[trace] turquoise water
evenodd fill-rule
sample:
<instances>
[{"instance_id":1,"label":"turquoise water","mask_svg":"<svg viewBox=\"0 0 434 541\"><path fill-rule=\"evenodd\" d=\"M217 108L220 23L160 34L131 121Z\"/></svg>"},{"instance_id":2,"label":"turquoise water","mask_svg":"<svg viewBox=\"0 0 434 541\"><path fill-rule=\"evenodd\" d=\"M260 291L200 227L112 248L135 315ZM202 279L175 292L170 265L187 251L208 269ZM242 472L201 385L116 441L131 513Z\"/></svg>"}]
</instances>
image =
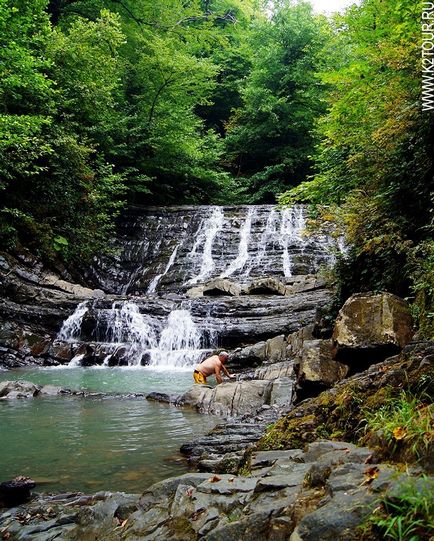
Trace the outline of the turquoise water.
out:
<instances>
[{"instance_id":1,"label":"turquoise water","mask_svg":"<svg viewBox=\"0 0 434 541\"><path fill-rule=\"evenodd\" d=\"M168 405L149 402L142 398L124 398L116 396L86 398L62 396L0 401L0 481L19 475L30 476L38 482L37 490L55 492L80 490L88 492L102 490L140 492L154 482L184 472L186 467L178 452L180 445L208 431L215 422L212 418ZM192 372L161 372L142 369L65 369L37 369L0 372L0 381L22 379L41 384L50 384L107 393L147 393L154 390L178 394L192 386Z\"/></svg>"}]
</instances>

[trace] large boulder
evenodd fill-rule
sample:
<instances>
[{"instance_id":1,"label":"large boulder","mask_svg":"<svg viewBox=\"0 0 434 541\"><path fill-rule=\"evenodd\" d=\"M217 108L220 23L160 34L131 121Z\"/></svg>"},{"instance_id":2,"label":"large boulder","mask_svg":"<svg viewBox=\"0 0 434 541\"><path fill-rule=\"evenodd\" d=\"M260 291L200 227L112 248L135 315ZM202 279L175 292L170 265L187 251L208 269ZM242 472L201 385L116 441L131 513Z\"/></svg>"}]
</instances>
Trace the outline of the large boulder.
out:
<instances>
[{"instance_id":1,"label":"large boulder","mask_svg":"<svg viewBox=\"0 0 434 541\"><path fill-rule=\"evenodd\" d=\"M213 388L206 385L195 385L175 401L176 405L192 407L201 413L207 413L232 417L241 415L257 413L262 407L287 405L291 403L294 384L293 380L287 377L280 377L273 381L265 380L254 380L223 383ZM159 399L154 392L146 397L151 400ZM162 401L174 401L170 396L169 400Z\"/></svg>"},{"instance_id":2,"label":"large boulder","mask_svg":"<svg viewBox=\"0 0 434 541\"><path fill-rule=\"evenodd\" d=\"M288 352L287 354L288 345L284 335L279 335L264 341L259 342L245 347L235 351L233 355L231 355L231 366L241 368L248 366L255 366L280 362L288 358Z\"/></svg>"},{"instance_id":3,"label":"large boulder","mask_svg":"<svg viewBox=\"0 0 434 541\"><path fill-rule=\"evenodd\" d=\"M31 491L36 485L35 481L27 477L19 476L11 480L0 483L0 503L7 507L14 507L23 503L29 500L31 495Z\"/></svg>"},{"instance_id":4,"label":"large boulder","mask_svg":"<svg viewBox=\"0 0 434 541\"><path fill-rule=\"evenodd\" d=\"M364 354L368 351L375 351L384 356L398 351L411 341L413 334L413 323L408 304L403 299L386 292L376 294L370 293L355 294L348 299L340 311L336 320L332 338L336 349L336 358L345 359L349 362L353 359L358 359L357 352Z\"/></svg>"},{"instance_id":5,"label":"large boulder","mask_svg":"<svg viewBox=\"0 0 434 541\"><path fill-rule=\"evenodd\" d=\"M299 367L299 382L305 384L305 383L329 386L345 378L349 370L348 366L334 360L331 341L327 340L308 340L304 342Z\"/></svg>"},{"instance_id":6,"label":"large boulder","mask_svg":"<svg viewBox=\"0 0 434 541\"><path fill-rule=\"evenodd\" d=\"M72 391L53 385L49 385L41 386L25 380L19 380L15 381L6 381L0 382L0 400L5 400L21 398L32 398L41 395L52 396L62 394L70 394Z\"/></svg>"}]
</instances>

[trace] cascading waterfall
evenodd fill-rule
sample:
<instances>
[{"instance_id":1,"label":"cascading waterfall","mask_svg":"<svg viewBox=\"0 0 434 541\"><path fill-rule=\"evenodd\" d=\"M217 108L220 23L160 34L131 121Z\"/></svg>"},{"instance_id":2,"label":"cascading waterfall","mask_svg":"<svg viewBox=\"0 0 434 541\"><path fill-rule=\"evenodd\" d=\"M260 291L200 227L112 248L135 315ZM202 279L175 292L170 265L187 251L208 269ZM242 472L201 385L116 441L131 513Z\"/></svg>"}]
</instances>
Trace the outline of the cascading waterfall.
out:
<instances>
[{"instance_id":1,"label":"cascading waterfall","mask_svg":"<svg viewBox=\"0 0 434 541\"><path fill-rule=\"evenodd\" d=\"M119 236L115 240L115 256L100 257L89 272L94 285L108 293L125 295L132 294L142 296L155 294L182 293L190 287L220 277L230 277L244 282L254 277L268 276L278 278L289 278L294 275L316 273L321 265L332 263L335 254L339 252L337 239L327 230L311 232L308 236L302 234L305 224L305 207L301 205L283 209L271 205L239 206L220 207L214 206L180 207L134 207L120 224Z\"/></svg>"},{"instance_id":2,"label":"cascading waterfall","mask_svg":"<svg viewBox=\"0 0 434 541\"><path fill-rule=\"evenodd\" d=\"M276 229L278 221L278 211L273 207L268 215L265 227L260 236L258 243L257 252L255 258L251 262L246 272L246 275L249 276L254 266L258 267L266 253L268 244L270 240L274 240L277 235Z\"/></svg>"},{"instance_id":3,"label":"cascading waterfall","mask_svg":"<svg viewBox=\"0 0 434 541\"><path fill-rule=\"evenodd\" d=\"M105 357L103 365L108 366L110 358L114 355L126 365L140 367L145 359L148 366L164 368L179 368L191 366L199 360L203 352L203 347L206 342L204 334L196 325L188 309L177 309L170 312L166 321L161 321L146 314L141 313L138 306L130 301L116 301L104 316L104 321L97 321L96 332L98 343L104 346ZM86 311L81 303L64 324L58 340L77 344L80 340L81 322ZM86 354L80 353L71 359L69 367L78 367Z\"/></svg>"},{"instance_id":4,"label":"cascading waterfall","mask_svg":"<svg viewBox=\"0 0 434 541\"><path fill-rule=\"evenodd\" d=\"M203 344L203 336L194 322L189 311L180 309L172 311L168 317L166 325L161 333L157 348L150 352L150 365L160 367L176 367L189 366L196 362L202 353L201 348Z\"/></svg>"},{"instance_id":5,"label":"cascading waterfall","mask_svg":"<svg viewBox=\"0 0 434 541\"><path fill-rule=\"evenodd\" d=\"M267 276L290 283L293 275L315 273L321 265L332 263L337 252L346 250L341 238L336 239L326 230L305 236L305 208L300 205L283 209L270 205L242 207L173 207L141 209L127 225L120 244L122 248L112 260L99 259L93 276L106 292L126 295L133 290L136 297L130 301L124 299L114 302L109 309L104 301L90 301L79 304L76 310L63 324L56 341L67 343L76 354L70 366L78 366L86 355L85 363L92 364L92 354L95 362L108 366L117 365L165 367L177 367L190 366L199 360L206 347L214 348L226 331L216 324L216 309L220 314L223 308L210 299L207 306L194 304L194 318L190 309L182 300L186 290L193 285L213 279L228 277L242 284ZM95 350L83 354L85 343ZM167 254L168 259L162 262L161 253Z\"/></svg>"},{"instance_id":6,"label":"cascading waterfall","mask_svg":"<svg viewBox=\"0 0 434 541\"><path fill-rule=\"evenodd\" d=\"M117 351L122 347L121 357L127 360L129 365L140 365L144 354L148 350L156 347L157 343L157 324L145 315L140 313L138 306L134 303L129 301L127 302L115 302L110 310L106 325L107 330L104 337L104 341L113 344L113 350Z\"/></svg>"},{"instance_id":7,"label":"cascading waterfall","mask_svg":"<svg viewBox=\"0 0 434 541\"><path fill-rule=\"evenodd\" d=\"M215 207L209 219L204 224L199 233L196 241L191 252L192 257L196 253L197 249L201 242L204 242L201 265L200 270L198 275L188 282L192 285L204 279L210 275L214 269L215 265L212 254L213 244L216 237L223 227L224 219L224 215L223 210L219 207Z\"/></svg>"},{"instance_id":8,"label":"cascading waterfall","mask_svg":"<svg viewBox=\"0 0 434 541\"><path fill-rule=\"evenodd\" d=\"M291 255L289 249L291 243L295 243L303 245L303 238L301 237L301 233L305 228L305 222L302 207L293 207L289 208L285 208L282 212L280 235L280 240L283 250L282 258L284 277L291 277L293 273L293 267Z\"/></svg>"},{"instance_id":9,"label":"cascading waterfall","mask_svg":"<svg viewBox=\"0 0 434 541\"><path fill-rule=\"evenodd\" d=\"M249 255L248 248L251 232L252 222L254 215L254 210L251 206L248 210L246 218L244 223L240 230L240 239L237 258L229 265L226 271L221 274L221 277L228 277L232 275L238 271L242 270L246 264L248 260Z\"/></svg>"},{"instance_id":10,"label":"cascading waterfall","mask_svg":"<svg viewBox=\"0 0 434 541\"><path fill-rule=\"evenodd\" d=\"M178 250L180 246L179 244L175 246L175 247L163 272L154 277L147 289L147 294L151 294L155 292L160 281L167 273L173 265L175 261Z\"/></svg>"},{"instance_id":11,"label":"cascading waterfall","mask_svg":"<svg viewBox=\"0 0 434 541\"><path fill-rule=\"evenodd\" d=\"M84 316L88 310L88 302L84 301L78 305L75 311L64 321L60 330L55 339L59 341L71 342L78 339L80 335L81 330L81 326Z\"/></svg>"}]
</instances>

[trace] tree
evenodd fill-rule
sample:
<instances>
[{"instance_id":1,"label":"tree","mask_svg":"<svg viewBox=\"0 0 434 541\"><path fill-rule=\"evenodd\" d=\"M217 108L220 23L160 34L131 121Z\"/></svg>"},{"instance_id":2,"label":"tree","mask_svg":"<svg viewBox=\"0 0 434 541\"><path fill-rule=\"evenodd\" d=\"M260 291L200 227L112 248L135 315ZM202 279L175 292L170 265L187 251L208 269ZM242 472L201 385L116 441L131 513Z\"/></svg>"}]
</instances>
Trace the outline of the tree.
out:
<instances>
[{"instance_id":1,"label":"tree","mask_svg":"<svg viewBox=\"0 0 434 541\"><path fill-rule=\"evenodd\" d=\"M353 7L335 21L334 37L323 53L330 58L329 68L322 73L322 80L330 87L328 112L319 122L318 133L321 140L316 153L316 174L312 180L297 187L282 197L283 204L298 200L337 206L325 210L327 215L333 214L343 225L352 249L349 260L342 263L341 276L346 294L362 289L385 289L406 296L416 294L423 299L424 313L429 314L433 298L433 286L429 284L429 267L433 257L432 245L429 241L430 230L430 189L433 179L433 153L434 135L432 114L421 113L420 30L419 19L423 4L409 0L366 0L358 7Z\"/></svg>"},{"instance_id":2,"label":"tree","mask_svg":"<svg viewBox=\"0 0 434 541\"><path fill-rule=\"evenodd\" d=\"M0 9L0 17L5 43L1 49L3 73L0 83L3 111L0 120L1 187L4 191L1 210L1 242L7 248L28 247L47 259L53 259L58 252L65 260L89 258L97 249L106 249L108 235L113 228L112 216L121 203L122 176L114 173L102 154L97 156L95 145L81 128L87 114L89 125L97 120L91 106L82 96L89 96L98 89L97 107L101 93L99 89L105 82L97 71L91 79L82 71L80 85L76 73L76 63L67 61L74 46L66 37L52 31L46 11L46 2L39 0L27 2L2 2ZM111 38L102 18L94 27L90 27L87 38L95 44ZM61 70L57 69L59 47L64 63ZM74 40L85 39L84 29L79 29ZM79 86L82 93L80 100L71 98ZM87 50L76 46L75 53Z\"/></svg>"},{"instance_id":3,"label":"tree","mask_svg":"<svg viewBox=\"0 0 434 541\"><path fill-rule=\"evenodd\" d=\"M314 139L312 132L317 119L324 109L321 99L322 87L316 76L319 61L318 52L326 36L325 22L313 16L309 3L293 4L283 1L276 9L272 19L258 22L253 32L251 48L254 52L251 71L246 81L241 81L243 106L234 112L228 129L227 146L234 169L241 180L242 191L250 202L273 202L277 194L289 186L297 184L306 179L311 169L310 155L313 151Z\"/></svg>"}]
</instances>

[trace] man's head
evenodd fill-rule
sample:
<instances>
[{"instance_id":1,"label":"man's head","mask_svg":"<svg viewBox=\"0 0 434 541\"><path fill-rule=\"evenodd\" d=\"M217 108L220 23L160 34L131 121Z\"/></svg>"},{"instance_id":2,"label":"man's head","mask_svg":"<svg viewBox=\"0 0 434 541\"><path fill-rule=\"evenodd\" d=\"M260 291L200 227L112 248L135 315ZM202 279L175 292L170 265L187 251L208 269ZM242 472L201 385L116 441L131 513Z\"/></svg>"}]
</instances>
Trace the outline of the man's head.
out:
<instances>
[{"instance_id":1,"label":"man's head","mask_svg":"<svg viewBox=\"0 0 434 541\"><path fill-rule=\"evenodd\" d=\"M219 360L223 363L227 362L227 361L229 358L229 356L227 352L225 351L221 351L223 352L220 352L218 356L219 356Z\"/></svg>"}]
</instances>

